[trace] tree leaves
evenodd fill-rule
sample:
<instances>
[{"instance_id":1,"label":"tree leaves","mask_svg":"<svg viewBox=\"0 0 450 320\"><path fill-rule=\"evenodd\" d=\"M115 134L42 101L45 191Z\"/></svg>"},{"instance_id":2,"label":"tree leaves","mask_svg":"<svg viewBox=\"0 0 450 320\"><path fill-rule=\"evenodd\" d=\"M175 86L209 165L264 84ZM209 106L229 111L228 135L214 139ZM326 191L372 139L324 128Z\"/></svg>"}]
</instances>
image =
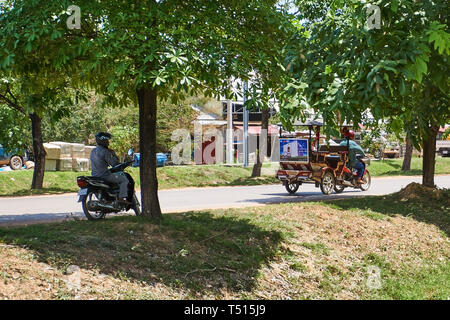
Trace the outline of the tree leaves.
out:
<instances>
[{"instance_id":1,"label":"tree leaves","mask_svg":"<svg viewBox=\"0 0 450 320\"><path fill-rule=\"evenodd\" d=\"M310 84L309 87L300 90L290 85L285 93L293 99L304 99L326 118L327 125L334 126L338 120L334 115L338 111L345 119L357 120L368 110L373 118L383 120L387 117L393 119L393 130L399 130L407 124L414 130L414 139L422 139L432 123L449 121L448 96L449 89L448 38L446 18L442 13L448 6L447 1L421 2L391 1L381 0L376 3L382 10L382 30L366 30L360 22L366 19L364 6L360 1L326 3L322 6L306 0L296 0L301 12L308 12L308 21L302 22L297 34L287 48L286 57L289 57L291 75L295 80ZM289 104L287 115L295 115L299 113L292 109L295 104ZM335 84L336 78L341 80L340 86ZM299 53L307 59L298 59Z\"/></svg>"},{"instance_id":2,"label":"tree leaves","mask_svg":"<svg viewBox=\"0 0 450 320\"><path fill-rule=\"evenodd\" d=\"M406 92L406 88L404 79L402 77L400 80L399 87L399 91L400 95L404 96Z\"/></svg>"},{"instance_id":3,"label":"tree leaves","mask_svg":"<svg viewBox=\"0 0 450 320\"><path fill-rule=\"evenodd\" d=\"M437 21L433 21L430 25L429 29L425 33L429 36L428 41L430 43L434 42L434 49L437 50L440 55L450 55L450 34L444 30L447 26L443 24L439 24Z\"/></svg>"},{"instance_id":4,"label":"tree leaves","mask_svg":"<svg viewBox=\"0 0 450 320\"><path fill-rule=\"evenodd\" d=\"M426 74L428 70L427 64L425 60L421 57L417 57L416 60L416 62L414 66L415 68L415 78L420 84L422 81L423 74Z\"/></svg>"}]
</instances>

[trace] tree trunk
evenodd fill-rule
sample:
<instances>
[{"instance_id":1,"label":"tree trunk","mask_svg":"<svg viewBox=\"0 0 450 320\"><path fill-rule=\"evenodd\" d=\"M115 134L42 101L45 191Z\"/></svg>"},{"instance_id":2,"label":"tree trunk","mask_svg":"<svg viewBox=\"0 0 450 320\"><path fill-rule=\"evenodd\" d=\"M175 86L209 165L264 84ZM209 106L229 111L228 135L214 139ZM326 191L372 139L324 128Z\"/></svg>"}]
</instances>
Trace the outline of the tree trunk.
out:
<instances>
[{"instance_id":1,"label":"tree trunk","mask_svg":"<svg viewBox=\"0 0 450 320\"><path fill-rule=\"evenodd\" d=\"M46 152L43 143L41 119L36 113L28 114L31 120L32 128L33 151L35 164L34 169L32 182L31 189L42 189L45 171L45 162Z\"/></svg>"},{"instance_id":2,"label":"tree trunk","mask_svg":"<svg viewBox=\"0 0 450 320\"><path fill-rule=\"evenodd\" d=\"M253 167L252 172L251 178L252 177L260 177L261 175L262 161L261 163L260 156L260 150L259 148L257 154L256 158L256 162ZM259 143L261 143L261 138L260 136Z\"/></svg>"},{"instance_id":3,"label":"tree trunk","mask_svg":"<svg viewBox=\"0 0 450 320\"><path fill-rule=\"evenodd\" d=\"M158 186L156 166L156 131L157 109L157 89L147 84L147 86L137 90L138 101L139 105L139 129L140 139L139 143L140 151L140 177L141 191L142 213L143 216L154 218L162 218L158 195Z\"/></svg>"},{"instance_id":4,"label":"tree trunk","mask_svg":"<svg viewBox=\"0 0 450 320\"><path fill-rule=\"evenodd\" d=\"M423 138L423 164L422 185L429 187L435 187L434 179L435 167L436 145L436 136L440 126L432 125L429 131L429 135Z\"/></svg>"},{"instance_id":5,"label":"tree trunk","mask_svg":"<svg viewBox=\"0 0 450 320\"><path fill-rule=\"evenodd\" d=\"M404 156L403 164L401 170L404 171L410 171L411 161L412 156L413 148L410 135L408 131L406 138L406 148Z\"/></svg>"},{"instance_id":6,"label":"tree trunk","mask_svg":"<svg viewBox=\"0 0 450 320\"><path fill-rule=\"evenodd\" d=\"M261 177L262 162L260 158L264 158L267 154L268 139L269 135L268 131L269 115L269 109L263 109L262 111L261 128L261 133L259 137L259 143L257 155L257 160L253 167L252 173L252 177ZM266 130L266 135L265 137L261 134L263 130ZM261 153L263 149L265 154L261 156Z\"/></svg>"}]
</instances>

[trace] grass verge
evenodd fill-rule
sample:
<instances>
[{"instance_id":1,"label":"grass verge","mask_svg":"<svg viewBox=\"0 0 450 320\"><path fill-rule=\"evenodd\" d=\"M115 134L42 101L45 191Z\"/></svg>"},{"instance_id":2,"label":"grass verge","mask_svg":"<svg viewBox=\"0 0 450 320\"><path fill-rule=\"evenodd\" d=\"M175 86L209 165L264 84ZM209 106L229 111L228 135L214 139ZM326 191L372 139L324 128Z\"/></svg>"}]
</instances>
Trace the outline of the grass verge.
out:
<instances>
[{"instance_id":1,"label":"grass verge","mask_svg":"<svg viewBox=\"0 0 450 320\"><path fill-rule=\"evenodd\" d=\"M388 159L382 160L372 161L369 167L370 172L372 176L386 176L409 175L422 175L422 164L423 158L413 157L411 160L411 170L407 171L400 171L403 163L403 159ZM450 157L446 157L436 156L435 174L450 174Z\"/></svg>"}]
</instances>

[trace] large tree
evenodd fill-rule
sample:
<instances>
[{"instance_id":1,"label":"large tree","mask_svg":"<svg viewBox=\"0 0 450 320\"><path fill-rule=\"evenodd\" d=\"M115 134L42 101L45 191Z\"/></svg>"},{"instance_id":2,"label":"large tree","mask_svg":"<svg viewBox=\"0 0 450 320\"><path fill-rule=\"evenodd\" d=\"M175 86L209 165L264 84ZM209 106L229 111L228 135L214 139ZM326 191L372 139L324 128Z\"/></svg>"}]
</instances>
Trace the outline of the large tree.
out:
<instances>
[{"instance_id":1,"label":"large tree","mask_svg":"<svg viewBox=\"0 0 450 320\"><path fill-rule=\"evenodd\" d=\"M32 182L31 189L41 189L43 186L45 167L45 159L46 153L44 148L42 120L45 113L52 121L56 121L67 112L67 106L72 103L64 84L59 83L60 87L50 87L46 85L46 80L41 78L37 81L31 74L27 77L14 78L10 76L2 79L0 83L0 105L9 109L9 117L2 118L2 130L9 131L11 136L6 138L4 131L2 135L6 141L4 143L10 148L24 147L27 143L28 133L22 132L26 128L31 128L31 143L35 164ZM25 123L30 122L30 127ZM15 123L13 126L11 122Z\"/></svg>"},{"instance_id":2,"label":"large tree","mask_svg":"<svg viewBox=\"0 0 450 320\"><path fill-rule=\"evenodd\" d=\"M131 100L139 105L139 128L140 132L142 213L146 216L160 217L161 211L157 194L158 187L156 173L156 135L158 98L180 99L184 92L194 95L199 92L208 96L232 95L229 78L235 77L246 80L252 71L257 70L263 89L277 85L276 76L280 69L276 53L285 35L285 16L277 9L275 0L236 1L232 0L217 1L201 0L197 1L117 0L102 1L80 0L76 2L81 10L80 29L68 30L66 23L69 16L65 11L71 3L63 0L45 1L17 0L0 19L1 33L0 65L4 68L24 69L21 64L54 74L64 72L72 78L72 85L89 85L98 92L109 96L112 103L126 106Z\"/></svg>"},{"instance_id":3,"label":"large tree","mask_svg":"<svg viewBox=\"0 0 450 320\"><path fill-rule=\"evenodd\" d=\"M324 1L320 6L305 0L296 1L300 9L297 35L292 40L286 55L286 63L293 79L286 88L285 103L280 113L287 123L294 117L302 117L307 107L323 114L325 122L329 125L328 134L339 134L333 127L345 121L356 123L365 122L368 118L387 119L394 131L408 130L414 145L423 149L423 185L434 186L435 139L439 126L449 121L449 71L450 37L448 31L448 1L395 1L380 0L370 2L380 8L380 28L368 28L375 11L367 11L368 6L359 1Z\"/></svg>"},{"instance_id":4,"label":"large tree","mask_svg":"<svg viewBox=\"0 0 450 320\"><path fill-rule=\"evenodd\" d=\"M56 121L66 113L67 107L71 105L74 91L68 87L69 78L79 79L76 74L70 75L70 70L66 68L48 68L49 65L62 65L64 58L60 52L54 52L43 42L38 41L43 34L51 29L47 20L38 22L33 20L30 15L41 6L37 1L25 1L21 4L11 0L3 0L0 4L0 74L2 78L0 85L0 102L15 112L20 113L22 117L27 117L31 122L32 147L35 164L31 189L41 189L43 185L45 166L45 158L46 154L43 143L43 132L42 123L44 115L48 115L51 121ZM52 52L51 56L41 56L41 52ZM44 11L39 13L45 15L49 12ZM55 34L50 35L54 38Z\"/></svg>"}]
</instances>

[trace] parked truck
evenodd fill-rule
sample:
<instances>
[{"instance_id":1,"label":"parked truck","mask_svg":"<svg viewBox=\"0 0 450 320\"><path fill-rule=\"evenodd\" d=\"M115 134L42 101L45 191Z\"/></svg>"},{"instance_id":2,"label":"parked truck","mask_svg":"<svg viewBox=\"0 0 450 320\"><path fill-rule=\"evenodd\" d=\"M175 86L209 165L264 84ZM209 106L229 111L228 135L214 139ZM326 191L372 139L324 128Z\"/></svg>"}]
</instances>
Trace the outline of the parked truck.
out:
<instances>
[{"instance_id":1,"label":"parked truck","mask_svg":"<svg viewBox=\"0 0 450 320\"><path fill-rule=\"evenodd\" d=\"M21 170L25 162L25 158L19 154L18 150L13 150L12 152L8 152L0 143L0 166L7 165L8 165L14 170Z\"/></svg>"}]
</instances>

